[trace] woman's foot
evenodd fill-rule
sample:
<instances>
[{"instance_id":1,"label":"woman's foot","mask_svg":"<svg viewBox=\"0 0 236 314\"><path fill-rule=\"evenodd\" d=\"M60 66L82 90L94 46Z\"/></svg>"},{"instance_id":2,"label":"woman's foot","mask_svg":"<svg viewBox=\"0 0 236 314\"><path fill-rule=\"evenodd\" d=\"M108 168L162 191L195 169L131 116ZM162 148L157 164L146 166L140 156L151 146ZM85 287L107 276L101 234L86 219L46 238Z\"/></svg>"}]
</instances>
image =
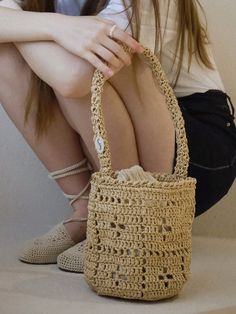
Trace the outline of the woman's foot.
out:
<instances>
[{"instance_id":1,"label":"woman's foot","mask_svg":"<svg viewBox=\"0 0 236 314\"><path fill-rule=\"evenodd\" d=\"M76 243L80 242L86 238L86 226L88 211L87 207L88 203L88 197L90 186L90 182L89 180L77 195L63 193L67 198L71 200L70 203L74 210L68 219L60 223L59 223L46 233L43 235L32 239L25 242L18 254L19 259L22 261L35 264L40 264L57 263L57 256L69 248L73 247ZM82 172L87 172L91 168L89 164L81 169L81 165L87 162L86 158L75 165L49 173L49 177L53 179L64 178L65 176L72 175Z\"/></svg>"},{"instance_id":2,"label":"woman's foot","mask_svg":"<svg viewBox=\"0 0 236 314\"><path fill-rule=\"evenodd\" d=\"M61 223L59 223L50 230L45 234L27 241L24 244L21 248L18 253L18 257L21 261L30 263L35 264L47 264L56 263L58 255L72 247L76 244L82 242L86 237L86 220L88 211L87 208L88 199L82 199L74 202L74 211L71 215L69 219L77 219L82 221L70 222L66 220ZM86 218L84 220L80 218Z\"/></svg>"},{"instance_id":3,"label":"woman's foot","mask_svg":"<svg viewBox=\"0 0 236 314\"><path fill-rule=\"evenodd\" d=\"M79 273L83 273L84 271L84 257L86 242L86 240L80 242L58 255L57 260L57 266L62 270Z\"/></svg>"}]
</instances>

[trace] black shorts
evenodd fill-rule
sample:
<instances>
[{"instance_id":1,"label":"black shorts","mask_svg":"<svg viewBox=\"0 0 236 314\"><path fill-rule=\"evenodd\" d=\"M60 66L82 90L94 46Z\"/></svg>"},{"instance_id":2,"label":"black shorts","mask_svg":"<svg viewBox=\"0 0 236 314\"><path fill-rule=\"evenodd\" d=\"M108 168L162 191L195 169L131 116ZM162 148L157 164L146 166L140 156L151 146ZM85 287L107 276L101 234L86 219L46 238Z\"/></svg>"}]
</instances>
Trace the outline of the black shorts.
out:
<instances>
[{"instance_id":1,"label":"black shorts","mask_svg":"<svg viewBox=\"0 0 236 314\"><path fill-rule=\"evenodd\" d=\"M197 92L190 95L177 98L185 123L186 134L188 142L190 161L188 171L188 176L196 178L197 182L196 187L196 208L195 217L199 216L218 202L221 198L227 194L235 179L236 175L236 128L234 120L234 109L230 97L224 92L220 90L211 89L206 92L202 93Z\"/></svg>"}]
</instances>

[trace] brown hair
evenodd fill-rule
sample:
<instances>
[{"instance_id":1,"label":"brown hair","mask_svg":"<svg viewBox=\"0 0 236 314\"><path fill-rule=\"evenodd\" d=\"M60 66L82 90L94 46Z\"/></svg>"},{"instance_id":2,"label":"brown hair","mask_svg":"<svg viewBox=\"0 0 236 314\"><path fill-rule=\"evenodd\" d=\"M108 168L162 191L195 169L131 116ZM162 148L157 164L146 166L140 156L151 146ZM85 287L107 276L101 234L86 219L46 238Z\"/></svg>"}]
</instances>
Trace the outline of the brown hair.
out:
<instances>
[{"instance_id":1,"label":"brown hair","mask_svg":"<svg viewBox=\"0 0 236 314\"><path fill-rule=\"evenodd\" d=\"M178 54L179 60L174 85L175 87L178 80L182 64L185 47L185 39L187 33L187 47L189 55L188 62L188 71L190 67L193 53L195 53L197 61L210 69L214 69L214 68L210 61L205 45L209 43L209 40L207 34L207 24L205 28L201 23L198 10L198 5L204 14L204 10L198 0L177 0L178 14L177 41L175 55L173 62L173 66ZM32 78L31 85L26 102L25 119L26 124L28 117L33 105L37 107L36 114L35 132L38 138L45 132L53 119L53 101L54 93L52 88L39 78L36 74L32 73ZM43 0L24 0L22 7L26 11L55 12L53 1ZM140 21L139 0L132 0L132 16L129 16L133 37L138 40L139 39ZM108 4L109 0L87 0L82 8L81 15L95 15L100 11ZM161 62L162 42L163 39L160 32L160 13L159 0L151 0L154 8L156 19L156 52L160 42L159 56ZM168 3L168 8L167 17L168 19L168 14L171 0L166 0ZM131 22L134 19L136 26L135 30ZM122 0L127 10L126 0Z\"/></svg>"},{"instance_id":2,"label":"brown hair","mask_svg":"<svg viewBox=\"0 0 236 314\"><path fill-rule=\"evenodd\" d=\"M33 72L31 72L31 82L26 100L26 105L24 119L24 123L27 123L30 112L34 107L35 115L35 134L38 139L45 133L53 121L54 113L54 103L55 95L53 90L47 83L42 80ZM41 0L24 0L22 4L22 9L27 11L48 12L54 12L55 10L53 1Z\"/></svg>"}]
</instances>

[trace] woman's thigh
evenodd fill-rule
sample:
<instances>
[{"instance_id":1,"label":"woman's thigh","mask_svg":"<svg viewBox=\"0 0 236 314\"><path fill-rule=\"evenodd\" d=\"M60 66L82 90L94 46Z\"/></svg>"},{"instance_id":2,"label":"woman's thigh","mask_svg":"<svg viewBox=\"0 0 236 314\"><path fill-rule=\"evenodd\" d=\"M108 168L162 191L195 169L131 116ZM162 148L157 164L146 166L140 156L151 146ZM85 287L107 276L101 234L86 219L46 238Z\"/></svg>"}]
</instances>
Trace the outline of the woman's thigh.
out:
<instances>
[{"instance_id":1,"label":"woman's thigh","mask_svg":"<svg viewBox=\"0 0 236 314\"><path fill-rule=\"evenodd\" d=\"M189 149L190 160L189 164L188 175L197 179L196 194L196 212L195 216L198 216L210 208L227 194L235 179L236 175L236 129L234 121L234 112L232 113L227 102L227 95L223 92L219 90L209 90L204 93L197 93L187 96L178 98L179 105L185 121L185 126Z\"/></svg>"},{"instance_id":2,"label":"woman's thigh","mask_svg":"<svg viewBox=\"0 0 236 314\"><path fill-rule=\"evenodd\" d=\"M0 67L1 71L0 78L0 102L3 107L12 120L18 128L22 130L24 127L23 123L24 119L24 111L26 103L26 98L28 93L30 82L31 74L31 70L22 57L13 44L0 44Z\"/></svg>"},{"instance_id":3,"label":"woman's thigh","mask_svg":"<svg viewBox=\"0 0 236 314\"><path fill-rule=\"evenodd\" d=\"M0 86L1 90L4 90L5 86L8 85L14 85L14 82L20 82L27 80L26 84L27 84L29 79L30 79L30 72L31 72L29 67L18 51L12 43L1 43L0 46L0 65L1 73L0 78L1 82Z\"/></svg>"}]
</instances>

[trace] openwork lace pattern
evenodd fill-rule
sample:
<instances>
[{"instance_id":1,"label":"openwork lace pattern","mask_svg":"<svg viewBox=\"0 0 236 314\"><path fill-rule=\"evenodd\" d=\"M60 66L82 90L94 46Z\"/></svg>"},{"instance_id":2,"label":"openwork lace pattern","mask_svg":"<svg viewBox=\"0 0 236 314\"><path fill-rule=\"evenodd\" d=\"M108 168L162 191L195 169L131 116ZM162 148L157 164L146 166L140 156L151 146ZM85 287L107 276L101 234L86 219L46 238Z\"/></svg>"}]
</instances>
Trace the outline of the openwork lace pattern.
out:
<instances>
[{"instance_id":1,"label":"openwork lace pattern","mask_svg":"<svg viewBox=\"0 0 236 314\"><path fill-rule=\"evenodd\" d=\"M173 174L151 173L156 180L152 182L145 180L119 182L116 177L116 173L111 166L111 158L102 109L102 94L105 81L104 76L99 70L95 70L92 83L91 112L95 144L98 138L102 140L103 146L98 155L101 170L92 174L88 207L87 238L85 248L84 274L88 285L100 295L104 295L132 299L138 299L150 301L168 298L178 294L189 277L192 252L192 224L195 212L195 199L196 179L187 176L189 163L189 153L183 117L176 98L157 57L149 49L144 47L143 57L146 63L150 66L163 94L172 117L176 132L177 150L177 159ZM131 52L123 43L122 46L126 51Z\"/></svg>"}]
</instances>

